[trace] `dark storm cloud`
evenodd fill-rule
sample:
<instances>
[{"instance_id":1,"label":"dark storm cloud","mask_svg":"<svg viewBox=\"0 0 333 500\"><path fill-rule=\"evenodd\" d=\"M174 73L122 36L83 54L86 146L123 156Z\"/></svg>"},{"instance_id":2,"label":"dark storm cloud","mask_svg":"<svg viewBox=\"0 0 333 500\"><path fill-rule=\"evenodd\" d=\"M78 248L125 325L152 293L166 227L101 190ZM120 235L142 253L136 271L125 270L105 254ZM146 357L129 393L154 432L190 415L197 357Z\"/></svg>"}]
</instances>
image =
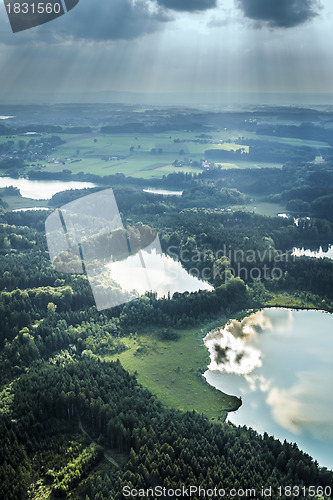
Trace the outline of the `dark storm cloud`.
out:
<instances>
[{"instance_id":1,"label":"dark storm cloud","mask_svg":"<svg viewBox=\"0 0 333 500\"><path fill-rule=\"evenodd\" d=\"M217 0L99 0L95 2L91 0L81 0L75 8L64 15L37 28L33 28L20 33L16 36L4 36L2 42L10 45L21 44L28 40L33 43L54 43L84 40L94 42L103 42L115 40L128 40L135 39L144 35L158 31L165 27L167 23L173 20L172 11L183 11L192 12L205 10L215 7Z\"/></svg>"},{"instance_id":2,"label":"dark storm cloud","mask_svg":"<svg viewBox=\"0 0 333 500\"><path fill-rule=\"evenodd\" d=\"M33 28L14 35L9 33L2 37L2 43L7 43L11 45L21 44L28 40L33 43L44 42L48 43L72 40L100 41L125 40L134 39L146 34L155 32L163 28L167 22L171 21L172 17L163 6L158 5L156 1L146 0L99 0L95 2L91 0L80 0L77 7L64 15L37 28ZM9 22L2 17L2 23Z\"/></svg>"},{"instance_id":3,"label":"dark storm cloud","mask_svg":"<svg viewBox=\"0 0 333 500\"><path fill-rule=\"evenodd\" d=\"M134 39L141 35L159 30L165 22L169 21L170 17L160 8L152 10L152 3L147 0L138 0L134 3L130 0L99 0L97 3L90 0L81 0L79 4L70 14L63 18L66 31L75 38L100 41L106 40L129 39Z\"/></svg>"},{"instance_id":4,"label":"dark storm cloud","mask_svg":"<svg viewBox=\"0 0 333 500\"><path fill-rule=\"evenodd\" d=\"M188 12L196 11L205 10L216 7L217 0L157 0L159 5L163 6L169 9L180 11L190 11Z\"/></svg>"},{"instance_id":5,"label":"dark storm cloud","mask_svg":"<svg viewBox=\"0 0 333 500\"><path fill-rule=\"evenodd\" d=\"M237 0L239 6L243 11L245 16L251 19L259 22L262 21L272 27L290 28L304 23L317 16L320 6L318 0Z\"/></svg>"}]
</instances>

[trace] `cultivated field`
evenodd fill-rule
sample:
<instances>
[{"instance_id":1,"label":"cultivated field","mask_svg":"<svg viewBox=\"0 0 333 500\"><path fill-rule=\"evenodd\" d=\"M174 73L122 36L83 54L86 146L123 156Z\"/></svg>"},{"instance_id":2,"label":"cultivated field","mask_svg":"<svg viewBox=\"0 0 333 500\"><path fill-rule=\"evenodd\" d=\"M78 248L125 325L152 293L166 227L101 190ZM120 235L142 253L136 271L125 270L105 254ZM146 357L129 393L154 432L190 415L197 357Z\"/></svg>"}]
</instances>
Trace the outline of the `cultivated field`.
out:
<instances>
[{"instance_id":1,"label":"cultivated field","mask_svg":"<svg viewBox=\"0 0 333 500\"><path fill-rule=\"evenodd\" d=\"M52 135L57 135L67 142L52 151L49 162L41 161L42 167L37 163L30 163L29 168L40 168L44 171L55 172L68 169L75 173L93 173L101 176L122 173L127 176L140 177L148 180L152 178L161 178L173 172L198 173L203 171L201 161L205 159L205 150L212 149L236 150L242 148L244 152L244 160L221 162L215 162L225 169L241 168L239 169L282 168L281 162L256 162L246 161L246 154L249 150L247 143L249 139L270 141L297 146L326 147L326 143L315 141L306 141L280 137L262 136L242 130L222 130L207 133L203 138L199 132L185 131L171 131L155 134L101 134L97 131L88 134L46 134L35 136L18 135L9 137L0 136L0 144L9 140L14 140L15 147L19 148L19 141L27 142L32 138L39 139ZM236 144L237 140L243 144ZM6 173L1 171L2 176Z\"/></svg>"}]
</instances>

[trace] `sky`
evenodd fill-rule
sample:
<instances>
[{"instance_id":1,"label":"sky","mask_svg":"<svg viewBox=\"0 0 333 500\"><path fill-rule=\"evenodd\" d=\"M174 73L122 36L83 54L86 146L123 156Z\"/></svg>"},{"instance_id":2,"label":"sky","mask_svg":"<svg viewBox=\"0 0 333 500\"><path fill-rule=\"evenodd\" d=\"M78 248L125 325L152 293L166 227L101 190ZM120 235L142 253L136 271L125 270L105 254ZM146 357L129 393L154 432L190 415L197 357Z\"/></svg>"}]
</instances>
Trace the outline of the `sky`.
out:
<instances>
[{"instance_id":1,"label":"sky","mask_svg":"<svg viewBox=\"0 0 333 500\"><path fill-rule=\"evenodd\" d=\"M240 93L255 93L261 95L268 93L332 93L333 73L332 55L333 39L333 5L331 0L80 0L76 7L62 16L41 26L12 34L4 4L0 6L0 103L23 102L30 99L61 101L63 96L95 95L111 91L140 93L152 96L158 94L196 96L200 94L213 96Z\"/></svg>"}]
</instances>

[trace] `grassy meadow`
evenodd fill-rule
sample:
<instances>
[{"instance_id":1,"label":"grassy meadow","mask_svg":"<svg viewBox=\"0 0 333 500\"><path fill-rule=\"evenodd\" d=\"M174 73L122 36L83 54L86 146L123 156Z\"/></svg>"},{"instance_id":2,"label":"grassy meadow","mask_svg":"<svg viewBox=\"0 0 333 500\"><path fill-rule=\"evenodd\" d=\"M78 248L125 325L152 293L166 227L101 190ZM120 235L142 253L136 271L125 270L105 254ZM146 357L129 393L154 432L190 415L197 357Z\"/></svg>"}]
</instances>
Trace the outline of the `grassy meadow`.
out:
<instances>
[{"instance_id":1,"label":"grassy meadow","mask_svg":"<svg viewBox=\"0 0 333 500\"><path fill-rule=\"evenodd\" d=\"M101 176L122 173L127 176L139 177L147 179L154 178L160 178L173 172L200 173L202 168L189 163L205 159L205 149L215 149L234 150L242 148L248 153L249 147L245 145L233 143L241 134L229 131L214 132L208 133L216 144L193 142L201 139L196 132L187 132L171 131L166 133L152 134L105 134L95 133L78 135L74 134L58 134L66 143L56 148L50 156L58 161L46 164L45 171L54 172L69 169L74 173L82 172L87 173L93 173ZM223 164L223 168L257 168L261 167L245 160L233 164L227 163ZM14 139L17 143L21 139L26 141L31 137L20 136ZM183 162L182 166L173 166L175 160ZM269 164L269 166L275 167L281 165Z\"/></svg>"},{"instance_id":2,"label":"grassy meadow","mask_svg":"<svg viewBox=\"0 0 333 500\"><path fill-rule=\"evenodd\" d=\"M119 359L124 368L131 373L137 373L137 378L139 382L157 396L163 403L169 407L187 411L195 410L206 415L212 419L224 419L226 415L225 409L231 409L237 406L238 399L227 395L210 386L205 380L202 374L206 369L209 362L209 354L203 342L204 336L212 329L225 324L226 318L221 317L218 321L196 327L176 330L180 338L174 341L163 341L159 339L160 330L156 329L152 330L146 329L140 333L135 333L123 339L128 348L123 353L102 357L107 360L114 360Z\"/></svg>"}]
</instances>

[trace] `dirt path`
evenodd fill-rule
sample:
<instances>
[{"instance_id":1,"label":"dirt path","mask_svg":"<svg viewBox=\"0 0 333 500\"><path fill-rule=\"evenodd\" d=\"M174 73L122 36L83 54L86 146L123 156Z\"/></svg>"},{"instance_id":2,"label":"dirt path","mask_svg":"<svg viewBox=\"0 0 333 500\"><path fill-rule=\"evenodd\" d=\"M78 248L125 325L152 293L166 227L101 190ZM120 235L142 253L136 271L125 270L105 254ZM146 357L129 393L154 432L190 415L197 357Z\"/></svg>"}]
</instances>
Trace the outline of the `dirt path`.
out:
<instances>
[{"instance_id":1,"label":"dirt path","mask_svg":"<svg viewBox=\"0 0 333 500\"><path fill-rule=\"evenodd\" d=\"M76 407L75 406L75 411L77 416L80 430L89 438L92 443L93 444L97 445L97 444L84 428L82 422L80 415ZM118 468L120 468L120 465L109 455L103 450L104 458L112 464Z\"/></svg>"}]
</instances>

